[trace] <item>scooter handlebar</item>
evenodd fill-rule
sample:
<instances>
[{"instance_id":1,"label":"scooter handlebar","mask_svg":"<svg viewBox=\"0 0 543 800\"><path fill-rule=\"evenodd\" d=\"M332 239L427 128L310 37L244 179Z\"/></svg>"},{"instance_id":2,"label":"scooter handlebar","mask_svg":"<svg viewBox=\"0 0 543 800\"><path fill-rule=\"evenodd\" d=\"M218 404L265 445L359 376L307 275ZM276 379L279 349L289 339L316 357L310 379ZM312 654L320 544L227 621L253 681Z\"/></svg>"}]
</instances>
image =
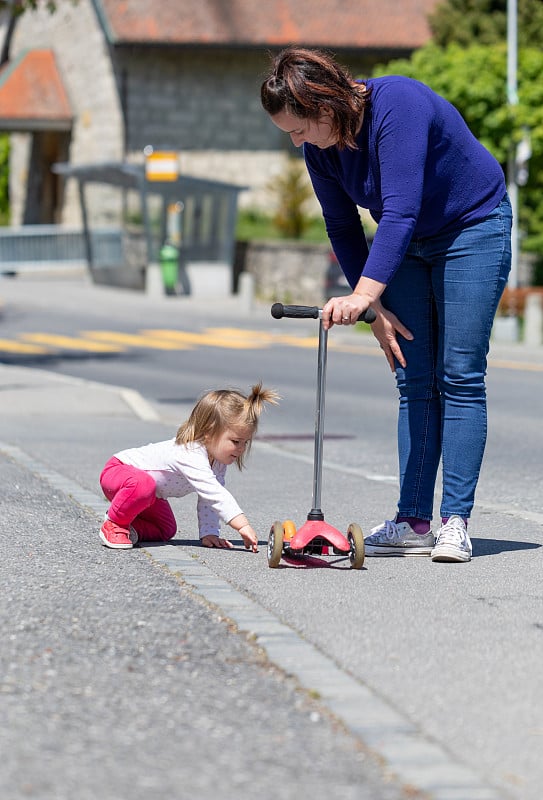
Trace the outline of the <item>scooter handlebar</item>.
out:
<instances>
[{"instance_id":1,"label":"scooter handlebar","mask_svg":"<svg viewBox=\"0 0 543 800\"><path fill-rule=\"evenodd\" d=\"M284 305L281 303L274 303L271 308L271 314L276 319L280 319L284 317L293 318L310 318L319 319L319 308L315 306Z\"/></svg>"},{"instance_id":2,"label":"scooter handlebar","mask_svg":"<svg viewBox=\"0 0 543 800\"><path fill-rule=\"evenodd\" d=\"M271 315L276 319L280 319L284 317L291 318L308 318L319 319L322 310L315 306L284 305L281 303L274 303L271 308ZM368 324L374 323L376 316L374 309L369 308L359 316L358 321L365 322Z\"/></svg>"}]
</instances>

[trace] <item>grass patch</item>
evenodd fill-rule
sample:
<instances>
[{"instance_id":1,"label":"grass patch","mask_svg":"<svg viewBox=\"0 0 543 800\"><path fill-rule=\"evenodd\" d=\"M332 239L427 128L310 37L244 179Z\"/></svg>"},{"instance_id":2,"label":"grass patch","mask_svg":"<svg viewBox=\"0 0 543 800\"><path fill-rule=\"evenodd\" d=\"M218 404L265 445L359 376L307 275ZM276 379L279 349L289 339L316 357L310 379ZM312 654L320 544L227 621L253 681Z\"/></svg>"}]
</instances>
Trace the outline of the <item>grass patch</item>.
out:
<instances>
[{"instance_id":1,"label":"grass patch","mask_svg":"<svg viewBox=\"0 0 543 800\"><path fill-rule=\"evenodd\" d=\"M273 217L257 210L243 209L238 212L235 236L236 240L241 241L264 240L277 240L290 241L282 235L280 230L274 222ZM328 239L322 217L315 217L310 220L302 236L294 241L312 243L327 243Z\"/></svg>"}]
</instances>

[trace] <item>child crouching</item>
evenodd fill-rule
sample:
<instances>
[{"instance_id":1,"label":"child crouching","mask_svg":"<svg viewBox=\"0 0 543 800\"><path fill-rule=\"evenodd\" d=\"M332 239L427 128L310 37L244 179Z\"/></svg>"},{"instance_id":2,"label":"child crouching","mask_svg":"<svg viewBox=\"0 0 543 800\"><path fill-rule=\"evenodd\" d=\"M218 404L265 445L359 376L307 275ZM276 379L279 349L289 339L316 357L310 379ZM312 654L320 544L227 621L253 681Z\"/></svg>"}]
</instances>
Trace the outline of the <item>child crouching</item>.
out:
<instances>
[{"instance_id":1,"label":"child crouching","mask_svg":"<svg viewBox=\"0 0 543 800\"><path fill-rule=\"evenodd\" d=\"M197 494L197 510L200 542L207 547L232 548L232 543L219 536L221 519L239 533L247 549L258 552L258 537L233 495L225 487L226 467L234 462L242 470L265 403L276 404L279 398L275 391L264 389L259 382L247 397L234 389L213 390L204 394L194 407L188 419L179 428L175 438L121 451L108 460L100 476L100 485L111 506L99 533L104 546L116 549L131 549L137 542L168 541L175 535L177 528L175 517L167 498L184 496L193 492Z\"/></svg>"}]
</instances>

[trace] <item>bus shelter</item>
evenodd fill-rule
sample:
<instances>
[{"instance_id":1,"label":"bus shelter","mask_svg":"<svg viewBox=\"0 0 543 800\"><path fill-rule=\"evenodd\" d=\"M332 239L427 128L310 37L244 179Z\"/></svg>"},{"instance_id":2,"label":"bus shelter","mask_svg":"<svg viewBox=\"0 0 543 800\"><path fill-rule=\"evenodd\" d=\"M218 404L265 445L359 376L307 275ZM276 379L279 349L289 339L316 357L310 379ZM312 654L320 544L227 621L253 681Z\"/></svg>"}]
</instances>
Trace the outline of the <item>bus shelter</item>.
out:
<instances>
[{"instance_id":1,"label":"bus shelter","mask_svg":"<svg viewBox=\"0 0 543 800\"><path fill-rule=\"evenodd\" d=\"M148 271L152 265L159 264L167 245L170 259L173 246L178 252L178 278L177 293L191 294L209 287L216 293L230 293L232 289L238 195L247 187L183 175L172 179L149 179L144 165L110 162L82 165L56 163L52 170L67 179L72 178L77 181L82 220L85 257L94 282L144 289ZM105 231L103 223L95 225L93 221L93 204L88 195L96 185L113 189L112 213L116 221Z\"/></svg>"}]
</instances>

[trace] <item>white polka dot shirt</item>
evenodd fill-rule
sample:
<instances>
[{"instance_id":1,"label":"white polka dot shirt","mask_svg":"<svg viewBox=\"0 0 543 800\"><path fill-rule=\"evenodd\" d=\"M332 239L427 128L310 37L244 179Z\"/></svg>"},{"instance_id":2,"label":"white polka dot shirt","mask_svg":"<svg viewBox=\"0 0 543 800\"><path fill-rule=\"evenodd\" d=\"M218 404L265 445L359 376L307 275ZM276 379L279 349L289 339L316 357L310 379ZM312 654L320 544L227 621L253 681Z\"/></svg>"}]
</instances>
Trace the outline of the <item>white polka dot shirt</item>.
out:
<instances>
[{"instance_id":1,"label":"white polka dot shirt","mask_svg":"<svg viewBox=\"0 0 543 800\"><path fill-rule=\"evenodd\" d=\"M234 497L225 487L226 465L215 461L210 465L208 452L204 445L196 442L188 445L177 445L174 438L169 440L120 451L114 455L122 462L143 470L152 476L156 482L156 494L158 498L181 497L194 492L198 494L197 511L200 537L220 534L220 519L227 523L236 516L243 513Z\"/></svg>"}]
</instances>

